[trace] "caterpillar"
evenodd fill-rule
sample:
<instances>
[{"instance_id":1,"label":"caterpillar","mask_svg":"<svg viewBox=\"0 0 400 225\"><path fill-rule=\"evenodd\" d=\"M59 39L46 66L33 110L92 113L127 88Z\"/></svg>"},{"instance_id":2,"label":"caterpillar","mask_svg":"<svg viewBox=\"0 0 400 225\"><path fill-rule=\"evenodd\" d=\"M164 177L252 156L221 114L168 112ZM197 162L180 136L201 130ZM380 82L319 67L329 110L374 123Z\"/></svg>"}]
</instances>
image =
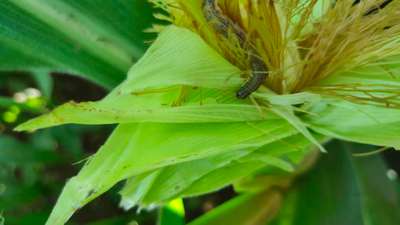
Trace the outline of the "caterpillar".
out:
<instances>
[{"instance_id":1,"label":"caterpillar","mask_svg":"<svg viewBox=\"0 0 400 225\"><path fill-rule=\"evenodd\" d=\"M245 50L249 56L249 63L251 68L252 74L250 78L236 93L236 97L240 99L245 99L252 93L258 89L264 82L267 77L267 72L268 68L264 62L261 58L256 49L249 44L246 44L246 35L242 28L238 25L233 22L228 16L224 15L222 11L217 4L216 0L204 0L202 8L204 15L207 21L213 28L216 32L226 38L228 38L231 32L233 33L238 41L241 48Z\"/></svg>"},{"instance_id":2,"label":"caterpillar","mask_svg":"<svg viewBox=\"0 0 400 225\"><path fill-rule=\"evenodd\" d=\"M376 13L380 10L384 8L392 2L394 0L385 0L383 1L379 4L378 4L375 6L371 8L366 12L365 12L363 16L368 16ZM359 2L360 4L360 0L356 0L353 4L354 5L358 4Z\"/></svg>"}]
</instances>

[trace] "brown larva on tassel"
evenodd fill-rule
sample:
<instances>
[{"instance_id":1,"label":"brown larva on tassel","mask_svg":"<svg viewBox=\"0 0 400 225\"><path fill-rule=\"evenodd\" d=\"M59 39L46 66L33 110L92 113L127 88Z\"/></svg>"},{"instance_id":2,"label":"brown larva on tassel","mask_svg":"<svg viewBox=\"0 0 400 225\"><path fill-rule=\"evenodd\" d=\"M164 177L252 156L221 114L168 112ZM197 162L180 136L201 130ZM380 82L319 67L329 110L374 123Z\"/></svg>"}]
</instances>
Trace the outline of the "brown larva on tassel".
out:
<instances>
[{"instance_id":1,"label":"brown larva on tassel","mask_svg":"<svg viewBox=\"0 0 400 225\"><path fill-rule=\"evenodd\" d=\"M249 44L246 44L245 32L241 28L225 15L223 14L221 8L220 10L218 6L216 0L203 0L203 12L205 17L209 24L211 24L214 30L221 35L226 38L228 38L231 31L236 37L234 37L238 40L240 47L246 51L249 56L249 63L251 67L252 75L248 81L238 90L236 94L237 98L242 99L246 98L253 92L257 90L264 82L267 77L266 71L268 70L267 66L259 55L256 49Z\"/></svg>"}]
</instances>

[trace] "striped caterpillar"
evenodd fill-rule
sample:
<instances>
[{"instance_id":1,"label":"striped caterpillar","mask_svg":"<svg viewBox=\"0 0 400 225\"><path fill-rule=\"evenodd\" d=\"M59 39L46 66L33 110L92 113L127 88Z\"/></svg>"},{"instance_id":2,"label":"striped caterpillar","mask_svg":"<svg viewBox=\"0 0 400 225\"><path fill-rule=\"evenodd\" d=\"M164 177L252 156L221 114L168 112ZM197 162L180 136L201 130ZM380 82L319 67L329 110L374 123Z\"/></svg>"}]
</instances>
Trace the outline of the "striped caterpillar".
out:
<instances>
[{"instance_id":1,"label":"striped caterpillar","mask_svg":"<svg viewBox=\"0 0 400 225\"><path fill-rule=\"evenodd\" d=\"M242 28L236 24L228 17L224 15L222 11L217 4L216 0L204 0L202 10L203 8L203 13L207 21L213 28L216 32L226 38L228 38L229 34L233 33L238 41L241 48L245 50L249 56L249 62L251 67L252 75L250 78L236 93L237 98L244 99L259 88L264 82L267 77L267 73L266 72L268 69L266 65L258 53L256 49L249 44L246 44L246 35Z\"/></svg>"}]
</instances>

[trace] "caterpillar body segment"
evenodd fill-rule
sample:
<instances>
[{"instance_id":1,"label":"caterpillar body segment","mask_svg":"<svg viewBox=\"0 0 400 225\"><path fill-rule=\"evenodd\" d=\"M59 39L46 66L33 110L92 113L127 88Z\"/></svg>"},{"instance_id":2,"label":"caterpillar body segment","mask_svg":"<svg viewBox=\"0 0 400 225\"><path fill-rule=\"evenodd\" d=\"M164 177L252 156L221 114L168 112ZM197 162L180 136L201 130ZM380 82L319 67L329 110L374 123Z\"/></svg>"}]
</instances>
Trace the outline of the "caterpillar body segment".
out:
<instances>
[{"instance_id":1,"label":"caterpillar body segment","mask_svg":"<svg viewBox=\"0 0 400 225\"><path fill-rule=\"evenodd\" d=\"M202 8L203 8L203 13L207 21L213 28L217 33L226 38L232 33L236 36L236 38L239 42L240 47L244 49L247 52L252 73L250 79L236 92L236 97L240 99L245 99L252 93L258 89L264 82L267 77L267 73L266 72L268 69L265 63L260 56L256 49L250 44L246 42L246 35L243 29L232 21L228 16L224 15L222 11L217 4L216 0L204 0Z\"/></svg>"}]
</instances>

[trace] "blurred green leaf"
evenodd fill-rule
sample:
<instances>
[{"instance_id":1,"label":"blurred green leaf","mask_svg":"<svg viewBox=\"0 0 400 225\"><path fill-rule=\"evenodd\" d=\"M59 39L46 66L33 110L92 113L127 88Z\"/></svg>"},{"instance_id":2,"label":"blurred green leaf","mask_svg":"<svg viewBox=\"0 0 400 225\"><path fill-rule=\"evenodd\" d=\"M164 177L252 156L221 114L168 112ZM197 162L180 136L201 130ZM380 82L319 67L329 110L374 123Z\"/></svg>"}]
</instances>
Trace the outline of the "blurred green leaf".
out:
<instances>
[{"instance_id":1,"label":"blurred green leaf","mask_svg":"<svg viewBox=\"0 0 400 225\"><path fill-rule=\"evenodd\" d=\"M257 194L244 194L239 196L216 208L210 212L188 224L189 225L216 225L229 224L252 225L264 225L269 218L273 217L278 210L280 206L282 199L282 194L277 190L270 190L272 191L267 191Z\"/></svg>"},{"instance_id":2,"label":"blurred green leaf","mask_svg":"<svg viewBox=\"0 0 400 225\"><path fill-rule=\"evenodd\" d=\"M160 213L159 218L158 225L185 225L185 221L184 216L185 218L185 212L184 205L182 199L175 199L170 202L166 205L160 209Z\"/></svg>"},{"instance_id":3,"label":"blurred green leaf","mask_svg":"<svg viewBox=\"0 0 400 225\"><path fill-rule=\"evenodd\" d=\"M390 180L387 174L388 168L380 154L367 157L361 157L353 158L352 161L357 178L357 183L361 193L362 215L363 213L364 224L381 225L392 225L397 224L400 220L400 204L399 193L397 193L396 188L398 184L398 180ZM350 152L371 151L376 148L369 146L346 143L343 147Z\"/></svg>"},{"instance_id":4,"label":"blurred green leaf","mask_svg":"<svg viewBox=\"0 0 400 225\"><path fill-rule=\"evenodd\" d=\"M0 96L0 108L3 108L8 109L14 107L18 110L20 110L35 113L42 113L44 109L41 107L31 107L28 105L24 103L16 103L14 99L7 97Z\"/></svg>"},{"instance_id":5,"label":"blurred green leaf","mask_svg":"<svg viewBox=\"0 0 400 225\"><path fill-rule=\"evenodd\" d=\"M28 144L21 143L21 142L11 137L4 135L0 135L0 163L7 164L12 164L23 165L27 163L42 162L53 162L57 161L58 157L56 156L54 152L49 151L41 149L38 149Z\"/></svg>"},{"instance_id":6,"label":"blurred green leaf","mask_svg":"<svg viewBox=\"0 0 400 225\"><path fill-rule=\"evenodd\" d=\"M0 96L0 107L9 107L13 105L16 105L17 104L12 98Z\"/></svg>"},{"instance_id":7,"label":"blurred green leaf","mask_svg":"<svg viewBox=\"0 0 400 225\"><path fill-rule=\"evenodd\" d=\"M118 84L124 77L129 68L142 54L145 48L144 41L152 37L141 32L153 22L151 8L145 0L124 0L120 1L104 0L99 5L97 1L59 0L40 0L36 1L22 0L0 1L0 42L2 46L0 53L0 70L29 70L44 69L50 71L65 72L81 76L109 88Z\"/></svg>"},{"instance_id":8,"label":"blurred green leaf","mask_svg":"<svg viewBox=\"0 0 400 225\"><path fill-rule=\"evenodd\" d=\"M41 191L39 187L34 185L22 185L19 183L7 183L5 192L2 194L0 194L1 198L0 199L0 209L2 210L6 210L6 211L14 209L22 205L29 205L34 200L37 198L41 197ZM11 179L7 179L8 181Z\"/></svg>"},{"instance_id":9,"label":"blurred green leaf","mask_svg":"<svg viewBox=\"0 0 400 225\"><path fill-rule=\"evenodd\" d=\"M69 125L71 126L67 126L52 128L50 132L49 132L52 137L52 139L56 140L60 147L71 154L75 159L80 160L82 159L83 153L83 147L82 138L85 133L85 132L89 132L91 128L79 126Z\"/></svg>"},{"instance_id":10,"label":"blurred green leaf","mask_svg":"<svg viewBox=\"0 0 400 225\"><path fill-rule=\"evenodd\" d=\"M60 157L54 153L53 148L40 148L44 146L35 146L34 144L20 141L10 136L2 135L0 137L0 184L4 189L0 194L0 210L6 210L6 214L13 209L16 209L22 205L29 205L34 200L42 197L41 187L38 185L38 181L42 178L40 173L44 165L55 165L55 163L60 162ZM9 224L8 219L6 224Z\"/></svg>"},{"instance_id":11,"label":"blurred green leaf","mask_svg":"<svg viewBox=\"0 0 400 225\"><path fill-rule=\"evenodd\" d=\"M21 216L17 217L11 217L11 216L6 218L6 224L9 225L24 225L41 224L45 223L48 212L35 212L33 213L27 213Z\"/></svg>"},{"instance_id":12,"label":"blurred green leaf","mask_svg":"<svg viewBox=\"0 0 400 225\"><path fill-rule=\"evenodd\" d=\"M112 218L103 219L95 222L87 223L87 225L131 225L131 223L129 223L129 219L121 216L122 217ZM132 223L132 225L137 225L137 223ZM45 222L44 220L43 224Z\"/></svg>"},{"instance_id":13,"label":"blurred green leaf","mask_svg":"<svg viewBox=\"0 0 400 225\"><path fill-rule=\"evenodd\" d=\"M35 71L31 71L31 75L34 79L37 85L41 91L44 96L48 99L49 99L52 93L53 89L53 79L50 74L49 71L45 70L33 70Z\"/></svg>"},{"instance_id":14,"label":"blurred green leaf","mask_svg":"<svg viewBox=\"0 0 400 225\"><path fill-rule=\"evenodd\" d=\"M277 225L295 224L304 225L359 224L362 225L396 225L400 219L400 208L394 182L389 180L386 176L387 167L379 155L375 155L367 158L355 158L351 156L352 149L369 148L366 146L346 144L337 141L329 144L328 149L329 153L322 155L320 160L314 169L307 175L301 178L297 182L296 188L289 195L288 201L284 205L279 216L270 224Z\"/></svg>"}]
</instances>

